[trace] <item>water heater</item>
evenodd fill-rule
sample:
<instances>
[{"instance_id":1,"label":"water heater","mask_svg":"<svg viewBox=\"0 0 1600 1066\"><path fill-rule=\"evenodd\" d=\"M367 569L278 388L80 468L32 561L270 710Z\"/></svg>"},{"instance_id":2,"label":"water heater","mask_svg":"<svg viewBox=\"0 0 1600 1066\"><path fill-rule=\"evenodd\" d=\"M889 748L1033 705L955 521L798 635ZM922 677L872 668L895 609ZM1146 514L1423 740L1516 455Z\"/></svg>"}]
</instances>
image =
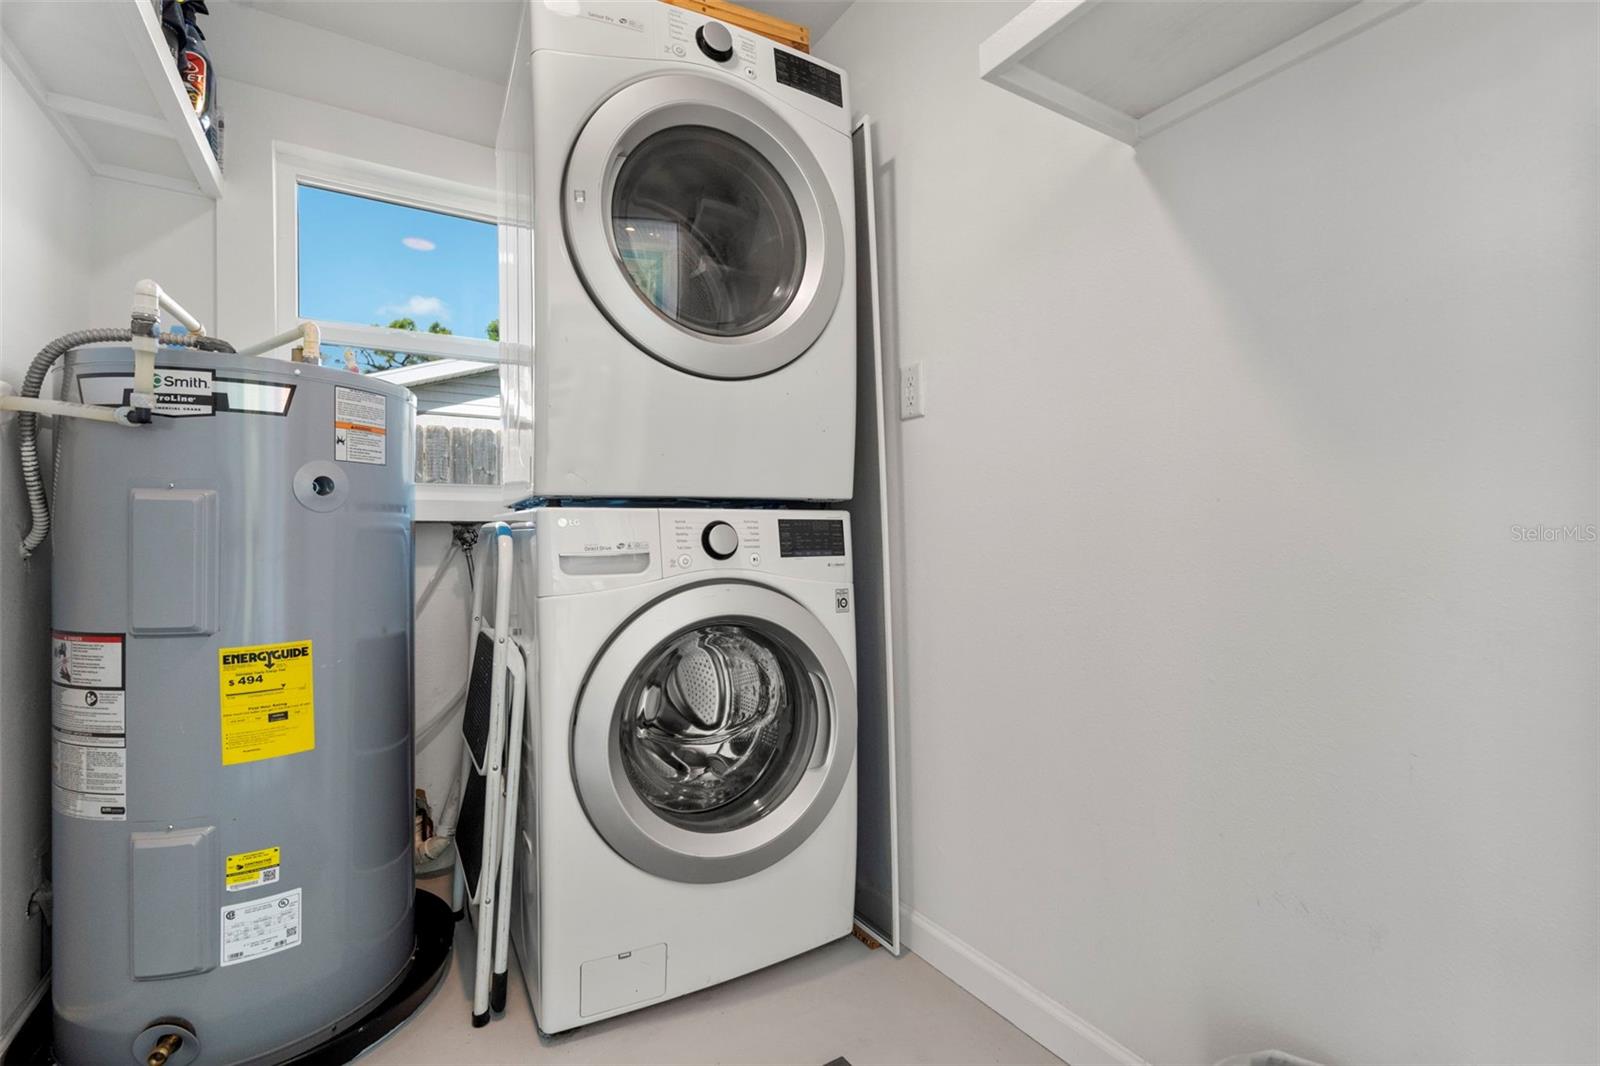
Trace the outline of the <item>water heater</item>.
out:
<instances>
[{"instance_id":1,"label":"water heater","mask_svg":"<svg viewBox=\"0 0 1600 1066\"><path fill-rule=\"evenodd\" d=\"M411 687L414 400L401 387L345 372L275 359L162 348L152 416L145 426L59 418L53 533L53 994L56 1052L65 1064L147 1063L232 1062L286 1059L349 1026L390 990L406 966L413 939ZM66 360L64 399L102 406L127 405L135 360L127 344L76 349Z\"/></svg>"}]
</instances>

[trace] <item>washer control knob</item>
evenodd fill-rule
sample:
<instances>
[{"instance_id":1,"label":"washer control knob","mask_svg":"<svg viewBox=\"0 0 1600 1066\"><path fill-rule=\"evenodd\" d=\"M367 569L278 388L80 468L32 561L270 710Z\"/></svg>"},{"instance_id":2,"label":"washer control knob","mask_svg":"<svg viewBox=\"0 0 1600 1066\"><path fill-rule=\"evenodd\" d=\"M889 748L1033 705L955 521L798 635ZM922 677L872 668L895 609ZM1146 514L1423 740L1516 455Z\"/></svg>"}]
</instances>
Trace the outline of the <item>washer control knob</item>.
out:
<instances>
[{"instance_id":1,"label":"washer control knob","mask_svg":"<svg viewBox=\"0 0 1600 1066\"><path fill-rule=\"evenodd\" d=\"M696 41L703 54L718 62L725 62L733 56L733 42L731 34L727 27L718 22L712 21L705 24L696 31Z\"/></svg>"},{"instance_id":2,"label":"washer control knob","mask_svg":"<svg viewBox=\"0 0 1600 1066\"><path fill-rule=\"evenodd\" d=\"M739 538L735 528L725 521L715 521L706 526L702 535L702 544L708 555L717 560L725 560L730 558L737 552L739 545Z\"/></svg>"}]
</instances>

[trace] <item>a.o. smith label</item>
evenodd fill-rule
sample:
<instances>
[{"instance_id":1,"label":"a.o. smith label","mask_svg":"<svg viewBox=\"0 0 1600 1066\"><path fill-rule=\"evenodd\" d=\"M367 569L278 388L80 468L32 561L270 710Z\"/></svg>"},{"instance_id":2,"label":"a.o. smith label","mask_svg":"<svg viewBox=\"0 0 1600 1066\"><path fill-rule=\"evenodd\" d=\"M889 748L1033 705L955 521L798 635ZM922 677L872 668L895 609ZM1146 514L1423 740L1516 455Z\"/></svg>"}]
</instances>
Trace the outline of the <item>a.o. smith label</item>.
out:
<instances>
[{"instance_id":1,"label":"a.o. smith label","mask_svg":"<svg viewBox=\"0 0 1600 1066\"><path fill-rule=\"evenodd\" d=\"M155 404L152 413L174 417L206 417L214 414L214 376L212 371L168 368L158 368L156 374Z\"/></svg>"},{"instance_id":2,"label":"a.o. smith label","mask_svg":"<svg viewBox=\"0 0 1600 1066\"><path fill-rule=\"evenodd\" d=\"M173 418L208 417L218 414L253 414L286 415L297 386L267 381L217 378L211 369L158 368L153 415ZM132 375L120 372L80 374L77 378L78 397L84 404L113 407L124 406L131 402L134 380Z\"/></svg>"},{"instance_id":3,"label":"a.o. smith label","mask_svg":"<svg viewBox=\"0 0 1600 1066\"><path fill-rule=\"evenodd\" d=\"M215 414L215 383L213 370L169 367L157 367L155 374L154 404L151 409L153 414L165 417L209 417ZM134 380L131 375L89 374L78 377L79 398L84 403L100 405L121 405L130 402Z\"/></svg>"}]
</instances>

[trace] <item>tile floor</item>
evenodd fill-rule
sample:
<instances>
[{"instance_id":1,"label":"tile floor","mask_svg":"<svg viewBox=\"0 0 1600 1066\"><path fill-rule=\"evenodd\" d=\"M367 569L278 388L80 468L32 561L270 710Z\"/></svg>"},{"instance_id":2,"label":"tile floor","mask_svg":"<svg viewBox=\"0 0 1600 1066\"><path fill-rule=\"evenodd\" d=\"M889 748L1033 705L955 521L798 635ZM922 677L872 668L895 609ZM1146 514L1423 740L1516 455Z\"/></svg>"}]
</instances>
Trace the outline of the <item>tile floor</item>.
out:
<instances>
[{"instance_id":1,"label":"tile floor","mask_svg":"<svg viewBox=\"0 0 1600 1066\"><path fill-rule=\"evenodd\" d=\"M792 1063L821 1066L842 1055L853 1066L879 1064L1057 1064L1059 1060L912 953L897 958L847 938L732 982L551 1038L538 1035L519 973L513 963L507 1012L479 1030L471 1027L469 999L473 945L466 923L460 923L449 975L417 1016L358 1061L364 1064L633 1064Z\"/></svg>"}]
</instances>

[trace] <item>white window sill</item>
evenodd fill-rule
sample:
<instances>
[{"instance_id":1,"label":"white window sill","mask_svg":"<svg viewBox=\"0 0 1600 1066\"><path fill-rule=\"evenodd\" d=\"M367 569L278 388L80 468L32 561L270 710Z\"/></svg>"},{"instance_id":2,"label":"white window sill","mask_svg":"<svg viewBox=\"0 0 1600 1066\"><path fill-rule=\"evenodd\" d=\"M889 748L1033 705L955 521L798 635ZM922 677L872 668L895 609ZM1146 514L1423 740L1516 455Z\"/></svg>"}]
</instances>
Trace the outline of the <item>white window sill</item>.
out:
<instances>
[{"instance_id":1,"label":"white window sill","mask_svg":"<svg viewBox=\"0 0 1600 1066\"><path fill-rule=\"evenodd\" d=\"M414 522L482 523L506 512L511 508L501 500L500 487L489 485L458 485L443 483L424 483L416 485Z\"/></svg>"}]
</instances>

